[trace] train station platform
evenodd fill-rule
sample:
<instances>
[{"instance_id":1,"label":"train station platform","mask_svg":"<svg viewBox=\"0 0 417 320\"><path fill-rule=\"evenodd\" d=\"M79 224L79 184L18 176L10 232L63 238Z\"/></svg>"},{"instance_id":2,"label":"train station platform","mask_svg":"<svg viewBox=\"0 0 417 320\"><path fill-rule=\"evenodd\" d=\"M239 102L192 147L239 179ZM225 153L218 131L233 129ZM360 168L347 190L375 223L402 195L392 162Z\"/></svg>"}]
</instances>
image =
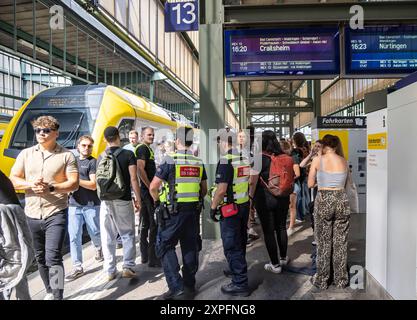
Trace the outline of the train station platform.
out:
<instances>
[{"instance_id":1,"label":"train station platform","mask_svg":"<svg viewBox=\"0 0 417 320\"><path fill-rule=\"evenodd\" d=\"M197 277L195 300L346 300L356 300L377 299L377 297L363 289L337 289L331 285L328 290L315 292L309 280L311 272L311 258L313 234L308 220L296 226L296 232L289 239L288 247L289 265L283 269L282 274L273 274L264 270L264 264L269 262L268 256L262 236L247 248L247 255L249 278L249 284L252 290L251 296L245 298L225 296L221 292L220 287L230 281L222 273L227 266L223 252L222 240L203 240L203 249L200 255L200 265ZM115 280L108 282L106 274L102 270L102 264L94 260L94 247L88 242L83 249L85 275L71 282L65 282L64 300L160 300L159 296L168 290L162 268L150 268L146 265L140 263L139 247L137 247L138 256L136 270L137 278L133 279L121 278L121 272ZM365 254L365 241L362 237L364 229L364 214L352 215L349 242L348 267L355 265L364 266ZM42 300L45 295L45 289L37 271L29 276L29 286L31 295L34 300ZM71 271L71 261L69 253L64 258L64 266L67 274ZM122 249L117 249L118 270L121 271ZM255 228L262 235L260 224Z\"/></svg>"}]
</instances>

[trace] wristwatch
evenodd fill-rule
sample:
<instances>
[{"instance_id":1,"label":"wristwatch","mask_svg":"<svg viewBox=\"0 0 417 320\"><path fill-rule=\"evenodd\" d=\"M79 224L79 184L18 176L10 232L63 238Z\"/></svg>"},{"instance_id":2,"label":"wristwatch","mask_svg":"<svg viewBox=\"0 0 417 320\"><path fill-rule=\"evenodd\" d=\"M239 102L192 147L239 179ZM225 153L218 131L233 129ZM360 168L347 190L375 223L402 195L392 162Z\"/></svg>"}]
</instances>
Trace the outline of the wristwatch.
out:
<instances>
[{"instance_id":1,"label":"wristwatch","mask_svg":"<svg viewBox=\"0 0 417 320\"><path fill-rule=\"evenodd\" d=\"M55 187L52 185L49 186L49 191L52 192L56 191L55 190Z\"/></svg>"}]
</instances>

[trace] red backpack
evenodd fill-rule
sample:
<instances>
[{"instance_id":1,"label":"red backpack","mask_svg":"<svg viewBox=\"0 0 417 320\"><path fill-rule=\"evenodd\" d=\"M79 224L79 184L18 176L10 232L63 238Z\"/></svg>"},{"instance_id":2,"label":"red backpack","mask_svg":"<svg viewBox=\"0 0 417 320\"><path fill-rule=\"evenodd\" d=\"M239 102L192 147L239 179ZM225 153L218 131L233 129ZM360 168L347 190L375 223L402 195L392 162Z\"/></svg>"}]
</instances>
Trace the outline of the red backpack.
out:
<instances>
[{"instance_id":1,"label":"red backpack","mask_svg":"<svg viewBox=\"0 0 417 320\"><path fill-rule=\"evenodd\" d=\"M269 174L269 178L266 183L260 176L261 181L272 195L277 196L289 196L293 192L294 186L294 181L295 175L293 167L294 163L292 157L285 154L282 154L277 156L264 153L263 154L271 159L270 166Z\"/></svg>"}]
</instances>

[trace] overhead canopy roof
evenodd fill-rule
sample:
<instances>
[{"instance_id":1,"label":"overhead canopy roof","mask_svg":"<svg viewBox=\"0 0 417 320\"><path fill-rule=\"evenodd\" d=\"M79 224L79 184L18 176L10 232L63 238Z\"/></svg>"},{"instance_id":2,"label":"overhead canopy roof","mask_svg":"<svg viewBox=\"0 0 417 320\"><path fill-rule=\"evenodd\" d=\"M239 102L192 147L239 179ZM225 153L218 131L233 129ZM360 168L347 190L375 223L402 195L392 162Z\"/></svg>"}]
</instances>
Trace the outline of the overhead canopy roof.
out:
<instances>
[{"instance_id":1,"label":"overhead canopy roof","mask_svg":"<svg viewBox=\"0 0 417 320\"><path fill-rule=\"evenodd\" d=\"M127 89L139 94L149 92L150 79L155 70L150 69L150 63L142 63L125 50L140 56L125 44L123 48L74 14L69 10L64 10L65 20L64 29L50 29L50 22L52 15L49 11L51 6L56 2L49 0L34 1L30 0L1 0L0 5L0 45L26 57L31 58L36 62L69 76L73 79L82 83L103 82ZM167 82L172 84L172 80L157 82L158 97L163 97L164 102L173 104L185 102L184 96L175 90Z\"/></svg>"},{"instance_id":2,"label":"overhead canopy roof","mask_svg":"<svg viewBox=\"0 0 417 320\"><path fill-rule=\"evenodd\" d=\"M296 94L298 90L303 84L305 80L294 80L290 81L278 80L276 81L248 81L247 110L253 113L257 113L264 112L268 113L275 112L289 112L284 108L300 108L301 111L306 111L306 109L301 109L305 107L311 107L313 102L312 98L301 97ZM233 88L235 92L239 92L239 82L232 82Z\"/></svg>"}]
</instances>

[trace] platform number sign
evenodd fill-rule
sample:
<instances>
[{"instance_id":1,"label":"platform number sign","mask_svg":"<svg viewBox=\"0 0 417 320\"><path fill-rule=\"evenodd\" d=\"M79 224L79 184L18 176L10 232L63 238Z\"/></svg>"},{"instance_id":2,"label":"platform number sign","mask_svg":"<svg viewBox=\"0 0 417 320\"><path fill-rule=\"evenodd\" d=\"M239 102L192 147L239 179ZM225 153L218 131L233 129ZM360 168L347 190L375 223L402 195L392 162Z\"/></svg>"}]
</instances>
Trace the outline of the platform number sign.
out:
<instances>
[{"instance_id":1,"label":"platform number sign","mask_svg":"<svg viewBox=\"0 0 417 320\"><path fill-rule=\"evenodd\" d=\"M198 1L187 1L183 2L165 2L165 32L170 32L193 31L198 30Z\"/></svg>"}]
</instances>

